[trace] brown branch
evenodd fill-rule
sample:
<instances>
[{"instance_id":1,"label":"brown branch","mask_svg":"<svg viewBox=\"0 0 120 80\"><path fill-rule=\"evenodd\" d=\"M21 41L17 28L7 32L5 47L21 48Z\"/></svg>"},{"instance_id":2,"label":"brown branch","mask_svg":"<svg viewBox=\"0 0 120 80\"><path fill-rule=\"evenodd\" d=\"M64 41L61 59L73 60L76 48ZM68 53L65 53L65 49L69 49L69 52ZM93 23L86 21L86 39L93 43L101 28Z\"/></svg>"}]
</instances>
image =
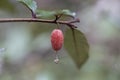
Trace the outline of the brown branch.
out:
<instances>
[{"instance_id":1,"label":"brown branch","mask_svg":"<svg viewBox=\"0 0 120 80\"><path fill-rule=\"evenodd\" d=\"M79 19L75 19L70 21L61 21L49 20L43 19L29 18L0 18L0 23L11 22L38 22L47 23L51 23L58 24L56 23L68 25L74 25L71 23L76 23L80 22Z\"/></svg>"}]
</instances>

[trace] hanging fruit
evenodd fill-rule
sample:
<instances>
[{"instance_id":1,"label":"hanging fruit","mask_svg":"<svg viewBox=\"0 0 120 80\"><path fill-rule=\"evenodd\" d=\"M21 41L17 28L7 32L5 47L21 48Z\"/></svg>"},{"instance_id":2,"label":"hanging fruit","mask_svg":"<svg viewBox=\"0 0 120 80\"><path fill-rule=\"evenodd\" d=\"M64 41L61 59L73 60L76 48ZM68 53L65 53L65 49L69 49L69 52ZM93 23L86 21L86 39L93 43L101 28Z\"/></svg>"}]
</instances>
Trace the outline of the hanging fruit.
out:
<instances>
[{"instance_id":1,"label":"hanging fruit","mask_svg":"<svg viewBox=\"0 0 120 80\"><path fill-rule=\"evenodd\" d=\"M51 34L51 42L53 50L56 51L56 57L54 61L56 63L60 62L59 61L58 54L57 56L57 51L61 49L64 42L64 38L63 33L60 29L54 29Z\"/></svg>"}]
</instances>

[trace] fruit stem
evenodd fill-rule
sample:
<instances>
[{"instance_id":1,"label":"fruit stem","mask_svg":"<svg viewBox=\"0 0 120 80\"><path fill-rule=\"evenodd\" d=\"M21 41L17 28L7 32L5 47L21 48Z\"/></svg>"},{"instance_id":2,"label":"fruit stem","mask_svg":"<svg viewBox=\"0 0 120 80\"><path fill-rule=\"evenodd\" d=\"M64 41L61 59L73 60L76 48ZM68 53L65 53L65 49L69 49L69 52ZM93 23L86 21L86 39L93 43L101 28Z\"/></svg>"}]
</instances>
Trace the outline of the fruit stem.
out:
<instances>
[{"instance_id":1,"label":"fruit stem","mask_svg":"<svg viewBox=\"0 0 120 80\"><path fill-rule=\"evenodd\" d=\"M54 61L57 65L59 62L59 57L57 53L57 51L54 53L56 53Z\"/></svg>"},{"instance_id":2,"label":"fruit stem","mask_svg":"<svg viewBox=\"0 0 120 80\"><path fill-rule=\"evenodd\" d=\"M58 22L57 25L58 29L60 29L60 26Z\"/></svg>"}]
</instances>

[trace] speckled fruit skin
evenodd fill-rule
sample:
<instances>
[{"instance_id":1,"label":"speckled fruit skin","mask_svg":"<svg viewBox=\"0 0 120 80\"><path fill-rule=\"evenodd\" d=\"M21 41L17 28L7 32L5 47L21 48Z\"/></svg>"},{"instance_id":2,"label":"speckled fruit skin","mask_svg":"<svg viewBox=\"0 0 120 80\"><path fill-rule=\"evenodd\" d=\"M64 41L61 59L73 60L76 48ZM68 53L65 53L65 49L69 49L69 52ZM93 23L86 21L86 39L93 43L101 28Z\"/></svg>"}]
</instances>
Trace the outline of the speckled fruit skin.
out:
<instances>
[{"instance_id":1,"label":"speckled fruit skin","mask_svg":"<svg viewBox=\"0 0 120 80\"><path fill-rule=\"evenodd\" d=\"M64 40L63 32L59 29L54 29L51 34L51 40L52 48L56 51L60 50L62 47Z\"/></svg>"}]
</instances>

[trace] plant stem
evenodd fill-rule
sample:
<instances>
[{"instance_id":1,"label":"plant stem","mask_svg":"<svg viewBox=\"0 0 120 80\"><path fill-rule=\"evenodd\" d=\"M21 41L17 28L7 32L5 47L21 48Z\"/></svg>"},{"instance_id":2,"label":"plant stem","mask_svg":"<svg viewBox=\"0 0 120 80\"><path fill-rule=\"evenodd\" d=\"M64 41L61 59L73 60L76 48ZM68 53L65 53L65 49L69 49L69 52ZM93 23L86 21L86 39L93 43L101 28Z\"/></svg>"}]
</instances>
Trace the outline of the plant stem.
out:
<instances>
[{"instance_id":1,"label":"plant stem","mask_svg":"<svg viewBox=\"0 0 120 80\"><path fill-rule=\"evenodd\" d=\"M47 23L51 23L58 24L56 23L60 24L71 25L71 24L74 25L71 23L76 23L80 22L79 19L76 19L68 21L62 21L48 20L44 19L30 18L0 18L0 23L11 22L38 22Z\"/></svg>"}]
</instances>

